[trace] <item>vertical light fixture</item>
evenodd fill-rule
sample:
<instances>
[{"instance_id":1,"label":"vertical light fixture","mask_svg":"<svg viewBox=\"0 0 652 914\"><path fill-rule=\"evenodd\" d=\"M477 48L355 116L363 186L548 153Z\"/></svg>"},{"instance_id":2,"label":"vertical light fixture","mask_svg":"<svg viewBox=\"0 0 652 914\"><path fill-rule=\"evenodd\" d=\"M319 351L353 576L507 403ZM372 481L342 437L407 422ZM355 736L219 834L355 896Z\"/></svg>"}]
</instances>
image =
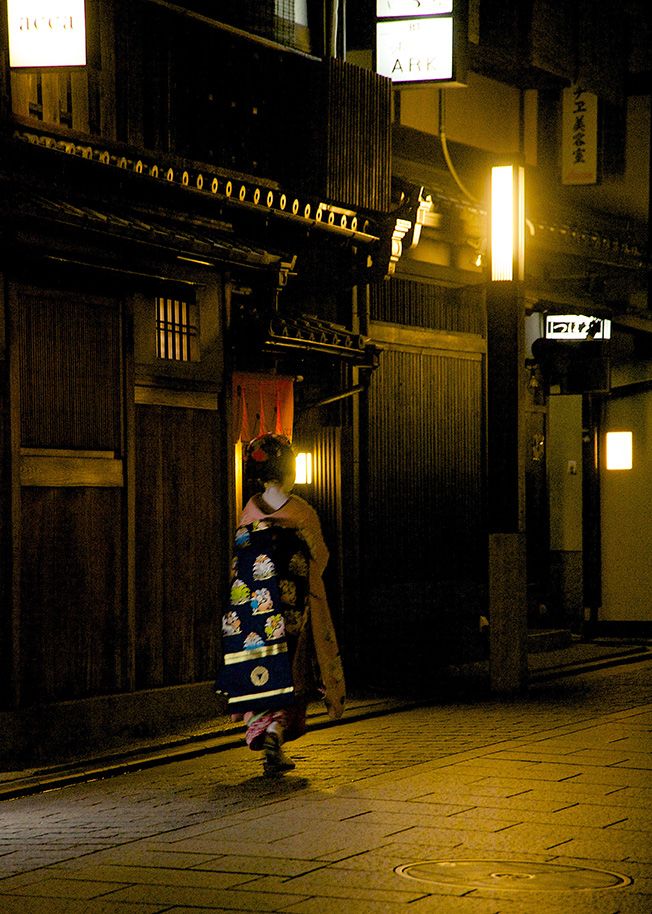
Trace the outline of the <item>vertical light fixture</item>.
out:
<instances>
[{"instance_id":1,"label":"vertical light fixture","mask_svg":"<svg viewBox=\"0 0 652 914\"><path fill-rule=\"evenodd\" d=\"M312 477L313 461L311 452L299 452L296 456L295 484L304 485L312 483Z\"/></svg>"},{"instance_id":2,"label":"vertical light fixture","mask_svg":"<svg viewBox=\"0 0 652 914\"><path fill-rule=\"evenodd\" d=\"M614 431L606 433L606 470L628 470L632 469L633 463L633 435L631 431Z\"/></svg>"},{"instance_id":3,"label":"vertical light fixture","mask_svg":"<svg viewBox=\"0 0 652 914\"><path fill-rule=\"evenodd\" d=\"M525 218L524 193L524 170L522 166L514 164L493 166L491 172L491 194L490 211L491 233L491 281L522 281L524 276Z\"/></svg>"}]
</instances>

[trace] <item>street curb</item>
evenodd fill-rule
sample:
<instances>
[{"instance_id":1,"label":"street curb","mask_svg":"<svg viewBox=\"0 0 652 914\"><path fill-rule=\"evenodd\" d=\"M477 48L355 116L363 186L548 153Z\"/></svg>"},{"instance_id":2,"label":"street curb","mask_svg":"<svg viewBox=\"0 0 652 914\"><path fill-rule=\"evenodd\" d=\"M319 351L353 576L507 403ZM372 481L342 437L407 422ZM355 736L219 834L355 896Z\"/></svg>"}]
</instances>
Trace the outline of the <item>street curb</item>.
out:
<instances>
[{"instance_id":1,"label":"street curb","mask_svg":"<svg viewBox=\"0 0 652 914\"><path fill-rule=\"evenodd\" d=\"M87 760L80 765L60 764L0 784L0 802L30 796L52 790L150 768L176 761L182 761L243 746L243 731L231 728L165 742L154 748L145 747L121 751ZM338 726L425 706L432 703L432 699L381 699L359 704L348 709L339 721L332 721L324 710L308 709L308 718L312 731L332 726ZM585 662L562 664L530 674L529 683L539 683L609 668L652 660L652 651L646 649L633 651L627 653Z\"/></svg>"},{"instance_id":2,"label":"street curb","mask_svg":"<svg viewBox=\"0 0 652 914\"><path fill-rule=\"evenodd\" d=\"M568 675L578 675L583 673L646 661L652 660L652 651L645 649L641 651L629 653L623 656L618 656L591 661L581 662L577 664L567 666L562 664L533 673L529 677L530 682L541 682L561 678Z\"/></svg>"},{"instance_id":3,"label":"street curb","mask_svg":"<svg viewBox=\"0 0 652 914\"><path fill-rule=\"evenodd\" d=\"M23 778L18 778L0 785L0 801L15 799L73 785L145 769L172 762L188 760L201 755L215 753L244 746L244 734L242 729L228 729L164 744L154 749L128 750L86 761L80 766L57 764L54 769L40 771ZM411 709L423 705L421 700L392 700L345 711L345 715L338 721L331 720L324 711L307 711L311 730L319 730L331 726L337 726Z\"/></svg>"}]
</instances>

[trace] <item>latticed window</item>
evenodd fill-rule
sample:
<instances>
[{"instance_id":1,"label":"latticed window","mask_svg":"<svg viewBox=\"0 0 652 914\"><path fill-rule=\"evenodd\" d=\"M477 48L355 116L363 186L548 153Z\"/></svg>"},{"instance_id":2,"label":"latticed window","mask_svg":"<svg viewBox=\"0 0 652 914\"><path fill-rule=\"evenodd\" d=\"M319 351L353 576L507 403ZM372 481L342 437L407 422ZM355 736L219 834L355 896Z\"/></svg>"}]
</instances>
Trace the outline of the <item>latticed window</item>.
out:
<instances>
[{"instance_id":1,"label":"latticed window","mask_svg":"<svg viewBox=\"0 0 652 914\"><path fill-rule=\"evenodd\" d=\"M165 360L186 362L199 360L199 338L196 306L192 303L175 298L157 297L157 357Z\"/></svg>"},{"instance_id":2,"label":"latticed window","mask_svg":"<svg viewBox=\"0 0 652 914\"><path fill-rule=\"evenodd\" d=\"M307 16L305 0L222 0L217 18L235 25L247 31L293 47L295 42L295 22L298 13L301 20Z\"/></svg>"}]
</instances>

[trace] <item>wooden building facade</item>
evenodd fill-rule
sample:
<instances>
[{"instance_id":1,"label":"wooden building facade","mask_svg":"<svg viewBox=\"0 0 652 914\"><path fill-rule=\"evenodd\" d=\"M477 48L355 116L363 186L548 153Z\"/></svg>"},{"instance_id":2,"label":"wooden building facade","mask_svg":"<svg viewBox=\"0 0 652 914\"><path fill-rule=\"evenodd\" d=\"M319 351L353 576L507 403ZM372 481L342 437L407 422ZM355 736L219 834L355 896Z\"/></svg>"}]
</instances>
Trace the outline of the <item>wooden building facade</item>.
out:
<instances>
[{"instance_id":1,"label":"wooden building facade","mask_svg":"<svg viewBox=\"0 0 652 914\"><path fill-rule=\"evenodd\" d=\"M86 0L87 61L73 68L10 67L6 7L0 10L0 278L0 764L173 728L219 714L211 688L219 653L219 618L230 565L231 531L243 496L236 455L242 438L287 422L297 448L313 453L313 481L302 491L319 512L331 554L326 583L352 688L433 688L440 666L484 657L479 622L488 609L489 456L488 388L491 344L487 307L486 207L463 200L452 184L429 118L436 89L400 93L369 68L342 59L332 15L337 3L223 2L218 22L211 3L159 0ZM472 64L485 76L464 97L456 155L484 183L489 156L477 137L477 99L488 100L528 143L526 91L538 91L541 115L567 77L540 58L503 73L499 4L485 3L477 35L469 28ZM617 277L641 260L621 232L615 249L608 233L575 233L537 201L529 209L533 233L527 309L541 312L548 302L584 307L590 295L571 295L563 280L571 236L573 272L618 258ZM515 461L523 429L505 419L494 396L498 435L507 427ZM520 351L513 362L510 393L530 397ZM531 492L546 473L539 446L531 448ZM546 404L536 403L528 420L538 443ZM289 413L276 404L280 381L291 404ZM545 199L549 174L542 168L540 199Z\"/></svg>"},{"instance_id":2,"label":"wooden building facade","mask_svg":"<svg viewBox=\"0 0 652 914\"><path fill-rule=\"evenodd\" d=\"M482 347L475 316L463 328L439 319L416 345L410 330L390 331L412 292L383 304L385 277L395 270L405 230L415 223L419 199L394 187L391 178L391 83L369 71L327 55L327 24L311 25L311 32L268 11L254 23L250 4L218 23L196 4L89 0L87 10L87 65L70 69L9 67L6 10L2 10L2 234L0 610L0 761L8 763L110 744L128 734L145 735L219 714L210 689L220 651L218 621L230 563L231 533L241 496L234 457L240 435L234 379L288 379L292 392L294 441L314 454L314 478L304 492L320 513L332 556L326 580L350 678L357 685L396 613L387 601L377 614L394 528L404 539L397 577L434 587L426 543L413 557L408 527L416 523L411 495L421 488L429 511L416 524L426 534L431 510L456 523L460 537L474 546L455 574L483 568L475 508L481 499ZM251 434L276 421L255 406L249 408ZM449 480L442 468L461 445L468 455ZM387 488L400 480L411 489L401 506ZM430 451L431 424L446 430ZM458 483L466 516L454 510ZM433 313L443 304L433 286ZM393 680L400 679L401 657L397 655Z\"/></svg>"}]
</instances>

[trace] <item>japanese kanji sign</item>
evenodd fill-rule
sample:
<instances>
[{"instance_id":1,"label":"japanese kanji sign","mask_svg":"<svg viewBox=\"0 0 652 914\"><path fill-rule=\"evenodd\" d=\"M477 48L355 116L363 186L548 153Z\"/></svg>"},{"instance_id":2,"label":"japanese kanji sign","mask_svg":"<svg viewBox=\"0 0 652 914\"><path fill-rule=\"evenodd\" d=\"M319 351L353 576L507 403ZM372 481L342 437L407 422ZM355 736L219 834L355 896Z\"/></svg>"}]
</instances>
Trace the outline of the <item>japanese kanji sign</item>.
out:
<instances>
[{"instance_id":1,"label":"japanese kanji sign","mask_svg":"<svg viewBox=\"0 0 652 914\"><path fill-rule=\"evenodd\" d=\"M611 338L611 320L606 318L600 318L588 315L570 314L546 314L545 319L545 339L572 340L606 340Z\"/></svg>"},{"instance_id":2,"label":"japanese kanji sign","mask_svg":"<svg viewBox=\"0 0 652 914\"><path fill-rule=\"evenodd\" d=\"M584 185L597 183L598 101L596 95L586 91L575 85L563 90L562 115L562 183L568 185Z\"/></svg>"}]
</instances>

